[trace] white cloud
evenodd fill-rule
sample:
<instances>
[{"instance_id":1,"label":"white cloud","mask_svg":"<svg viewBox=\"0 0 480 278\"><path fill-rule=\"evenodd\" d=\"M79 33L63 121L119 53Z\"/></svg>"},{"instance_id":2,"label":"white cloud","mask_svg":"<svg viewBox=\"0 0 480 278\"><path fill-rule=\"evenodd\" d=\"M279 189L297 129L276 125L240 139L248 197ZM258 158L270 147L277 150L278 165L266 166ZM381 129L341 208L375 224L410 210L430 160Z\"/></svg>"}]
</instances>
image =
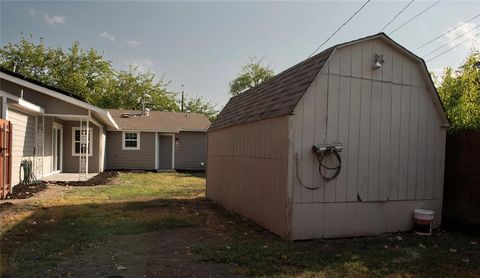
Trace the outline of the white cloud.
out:
<instances>
[{"instance_id":1,"label":"white cloud","mask_svg":"<svg viewBox=\"0 0 480 278\"><path fill-rule=\"evenodd\" d=\"M450 30L451 30L458 26L462 24L464 24L464 25L447 34L446 35L448 41L452 40L460 36L463 36L454 41L449 43L449 45L453 47L454 46L461 42L465 42L463 44L464 47L469 48L471 47L472 39L473 41L476 37L477 31L475 28L478 26L474 23L470 23L458 22L457 25L449 29Z\"/></svg>"},{"instance_id":2,"label":"white cloud","mask_svg":"<svg viewBox=\"0 0 480 278\"><path fill-rule=\"evenodd\" d=\"M61 24L65 24L66 17L62 15L53 16L47 15L49 14L44 14L44 18L45 22L49 24L50 25Z\"/></svg>"},{"instance_id":3,"label":"white cloud","mask_svg":"<svg viewBox=\"0 0 480 278\"><path fill-rule=\"evenodd\" d=\"M30 13L28 14L32 17L34 17L38 14L37 13L36 9L32 8L31 8L28 13Z\"/></svg>"},{"instance_id":4,"label":"white cloud","mask_svg":"<svg viewBox=\"0 0 480 278\"><path fill-rule=\"evenodd\" d=\"M140 43L142 42L135 40L127 40L129 39L125 40L125 41L129 47L136 47L142 44Z\"/></svg>"},{"instance_id":5,"label":"white cloud","mask_svg":"<svg viewBox=\"0 0 480 278\"><path fill-rule=\"evenodd\" d=\"M100 32L100 36L103 38L108 40L112 42L115 42L116 39L115 36L114 36L110 34L105 31L101 33Z\"/></svg>"},{"instance_id":6,"label":"white cloud","mask_svg":"<svg viewBox=\"0 0 480 278\"><path fill-rule=\"evenodd\" d=\"M151 71L154 65L154 63L149 59L139 59L137 60L136 60L131 63L130 64L134 67L140 72L145 73Z\"/></svg>"}]
</instances>

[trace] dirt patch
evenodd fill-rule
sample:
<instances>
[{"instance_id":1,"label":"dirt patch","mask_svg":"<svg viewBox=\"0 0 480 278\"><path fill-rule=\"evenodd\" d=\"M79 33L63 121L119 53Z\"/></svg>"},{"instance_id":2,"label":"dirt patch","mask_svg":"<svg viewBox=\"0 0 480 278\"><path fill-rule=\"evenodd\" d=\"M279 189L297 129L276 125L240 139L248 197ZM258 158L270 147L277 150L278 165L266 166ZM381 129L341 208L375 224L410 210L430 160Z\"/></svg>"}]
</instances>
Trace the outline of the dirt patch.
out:
<instances>
[{"instance_id":1,"label":"dirt patch","mask_svg":"<svg viewBox=\"0 0 480 278\"><path fill-rule=\"evenodd\" d=\"M166 230L143 234L113 237L104 242L92 244L90 248L83 250L77 255L69 258L60 264L50 272L53 276L66 277L162 277L166 276L171 277L236 277L230 266L222 264L207 264L198 262L191 253L190 248L194 243L213 241L209 235L196 229L181 229L177 230Z\"/></svg>"},{"instance_id":2,"label":"dirt patch","mask_svg":"<svg viewBox=\"0 0 480 278\"><path fill-rule=\"evenodd\" d=\"M39 193L47 189L48 186L46 182L40 181L37 182L33 184L20 184L13 187L13 191L12 193L7 195L5 199L27 199L35 196Z\"/></svg>"},{"instance_id":3,"label":"dirt patch","mask_svg":"<svg viewBox=\"0 0 480 278\"><path fill-rule=\"evenodd\" d=\"M117 180L119 173L120 172L114 171L104 171L86 181L73 181L69 182L65 181L51 181L50 183L58 185L67 186L88 186L107 185L112 184Z\"/></svg>"}]
</instances>

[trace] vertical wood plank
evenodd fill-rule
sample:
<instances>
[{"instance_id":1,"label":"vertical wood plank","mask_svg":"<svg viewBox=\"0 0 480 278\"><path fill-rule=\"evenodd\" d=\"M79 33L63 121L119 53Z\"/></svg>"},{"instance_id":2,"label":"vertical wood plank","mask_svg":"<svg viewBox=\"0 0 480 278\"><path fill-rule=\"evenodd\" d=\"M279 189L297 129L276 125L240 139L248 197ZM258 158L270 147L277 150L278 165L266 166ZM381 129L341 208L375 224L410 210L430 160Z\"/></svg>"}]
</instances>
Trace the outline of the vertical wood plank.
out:
<instances>
[{"instance_id":1,"label":"vertical wood plank","mask_svg":"<svg viewBox=\"0 0 480 278\"><path fill-rule=\"evenodd\" d=\"M375 59L375 55L383 55L383 52L382 41L381 41L377 39L373 41L373 46L372 63L372 67L373 67ZM372 69L372 78L375 80L382 80L384 68L383 67L379 69Z\"/></svg>"},{"instance_id":2,"label":"vertical wood plank","mask_svg":"<svg viewBox=\"0 0 480 278\"><path fill-rule=\"evenodd\" d=\"M379 185L379 200L386 201L388 196L389 188L390 166L391 157L390 152L391 148L390 143L391 126L392 98L392 85L389 83L382 83L381 114L380 118L381 122L380 127L380 152Z\"/></svg>"},{"instance_id":3,"label":"vertical wood plank","mask_svg":"<svg viewBox=\"0 0 480 278\"><path fill-rule=\"evenodd\" d=\"M349 130L349 121L351 90L350 91L351 83L351 77L341 77L340 80L339 110L338 117L338 142L342 143L346 147L340 154L343 161L348 161L348 152ZM335 200L338 202L342 202L347 200L346 194L347 190L347 174L349 165L348 163L344 163L340 173L336 180L336 189Z\"/></svg>"},{"instance_id":4,"label":"vertical wood plank","mask_svg":"<svg viewBox=\"0 0 480 278\"><path fill-rule=\"evenodd\" d=\"M363 43L362 44L362 78L370 79L372 78L372 74L373 58L373 42L371 41L367 41Z\"/></svg>"},{"instance_id":5,"label":"vertical wood plank","mask_svg":"<svg viewBox=\"0 0 480 278\"><path fill-rule=\"evenodd\" d=\"M359 161L359 146L360 124L361 91L361 80L354 78L351 81L349 117L349 124L348 143L346 144L347 160L348 167L346 171L347 173L347 201L357 201L357 189Z\"/></svg>"},{"instance_id":6,"label":"vertical wood plank","mask_svg":"<svg viewBox=\"0 0 480 278\"><path fill-rule=\"evenodd\" d=\"M379 195L379 177L380 133L380 124L381 110L382 86L381 82L373 81L372 84L371 109L370 124L370 133L369 156L369 170L368 199L370 201L378 201Z\"/></svg>"},{"instance_id":7,"label":"vertical wood plank","mask_svg":"<svg viewBox=\"0 0 480 278\"><path fill-rule=\"evenodd\" d=\"M408 176L409 150L409 135L410 127L409 129L410 109L410 87L406 86L402 86L401 106L400 133L400 148L399 175L398 179L399 183L398 198L400 200L407 200Z\"/></svg>"},{"instance_id":8,"label":"vertical wood plank","mask_svg":"<svg viewBox=\"0 0 480 278\"><path fill-rule=\"evenodd\" d=\"M294 169L293 198L293 202L301 202L301 194L303 185L302 185L297 176L297 173L300 174L299 164L301 163L302 138L303 124L303 98L302 98L295 109L294 116L294 130L295 130L293 134L294 148L295 153L293 154L293 158L295 161L294 165L295 171Z\"/></svg>"},{"instance_id":9,"label":"vertical wood plank","mask_svg":"<svg viewBox=\"0 0 480 278\"><path fill-rule=\"evenodd\" d=\"M402 84L406 85L410 85L411 84L411 80L412 72L411 67L412 63L410 59L409 59L404 56L403 55L401 59L402 63Z\"/></svg>"},{"instance_id":10,"label":"vertical wood plank","mask_svg":"<svg viewBox=\"0 0 480 278\"><path fill-rule=\"evenodd\" d=\"M327 116L327 104L328 82L329 79L327 74L321 74L319 77L319 81L315 84L318 93L316 94L315 101L316 105L315 120L315 143L317 144L326 142ZM313 165L317 166L314 172L314 179L320 188L313 192L313 200L316 202L324 202L325 190L325 181L321 177L318 171L318 161Z\"/></svg>"},{"instance_id":11,"label":"vertical wood plank","mask_svg":"<svg viewBox=\"0 0 480 278\"><path fill-rule=\"evenodd\" d=\"M397 84L401 84L402 80L402 58L398 52L397 51L393 51L392 54L392 79L393 83Z\"/></svg>"},{"instance_id":12,"label":"vertical wood plank","mask_svg":"<svg viewBox=\"0 0 480 278\"><path fill-rule=\"evenodd\" d=\"M341 54L339 52L339 50L335 50L333 54L331 55L329 59L328 66L329 73L337 74L341 74L340 73Z\"/></svg>"},{"instance_id":13,"label":"vertical wood plank","mask_svg":"<svg viewBox=\"0 0 480 278\"><path fill-rule=\"evenodd\" d=\"M390 168L389 193L389 200L399 200L399 172L400 150L400 137L401 115L402 94L401 85L392 85L391 108L391 122L390 127L391 131L390 144L390 162L389 160Z\"/></svg>"},{"instance_id":14,"label":"vertical wood plank","mask_svg":"<svg viewBox=\"0 0 480 278\"><path fill-rule=\"evenodd\" d=\"M357 77L362 77L362 45L360 44L355 44L351 46L352 58L352 76Z\"/></svg>"},{"instance_id":15,"label":"vertical wood plank","mask_svg":"<svg viewBox=\"0 0 480 278\"><path fill-rule=\"evenodd\" d=\"M393 60L392 53L393 52L392 48L387 45L384 44L383 47L383 55L384 61L385 61L382 69L383 73L383 80L386 81L392 81L393 64Z\"/></svg>"},{"instance_id":16,"label":"vertical wood plank","mask_svg":"<svg viewBox=\"0 0 480 278\"><path fill-rule=\"evenodd\" d=\"M427 143L426 150L427 152L426 157L425 184L425 199L433 199L433 191L434 179L435 171L434 173L435 155L435 130L438 125L436 118L436 111L434 106L432 102L430 101L427 106L428 116L427 115L428 120L427 135Z\"/></svg>"},{"instance_id":17,"label":"vertical wood plank","mask_svg":"<svg viewBox=\"0 0 480 278\"><path fill-rule=\"evenodd\" d=\"M417 182L417 170L418 140L418 135L419 121L418 117L419 107L419 90L415 87L411 87L410 110L409 133L408 166L408 183L407 196L409 200L415 199L416 190Z\"/></svg>"},{"instance_id":18,"label":"vertical wood plank","mask_svg":"<svg viewBox=\"0 0 480 278\"><path fill-rule=\"evenodd\" d=\"M352 48L349 46L341 48L341 53L340 51L341 57L341 62L340 73L341 75L350 76L352 73Z\"/></svg>"},{"instance_id":19,"label":"vertical wood plank","mask_svg":"<svg viewBox=\"0 0 480 278\"><path fill-rule=\"evenodd\" d=\"M427 135L427 123L428 111L427 107L430 105L428 97L428 91L421 89L419 91L419 119L417 151L417 177L416 198L417 200L425 198L425 183L426 161Z\"/></svg>"},{"instance_id":20,"label":"vertical wood plank","mask_svg":"<svg viewBox=\"0 0 480 278\"><path fill-rule=\"evenodd\" d=\"M304 101L303 104L303 123L302 144L303 146L301 155L302 159L301 170L302 168L301 174L302 180L310 187L316 187L316 182L314 179L314 170L313 168L316 162L316 157L311 149L314 143L315 129L315 109L316 111L315 102L315 93L311 87L303 96ZM302 202L313 202L313 191L304 187L304 189L302 192Z\"/></svg>"},{"instance_id":21,"label":"vertical wood plank","mask_svg":"<svg viewBox=\"0 0 480 278\"><path fill-rule=\"evenodd\" d=\"M371 94L371 87L372 85L370 80L361 80L361 96L360 119L359 153L359 158L358 163L359 165L357 190L358 196L362 201L366 201L368 197L369 171L369 152L370 128Z\"/></svg>"},{"instance_id":22,"label":"vertical wood plank","mask_svg":"<svg viewBox=\"0 0 480 278\"><path fill-rule=\"evenodd\" d=\"M327 142L338 142L338 125L339 103L339 86L340 80L339 76L330 75L329 78L328 101L327 122ZM325 187L325 202L335 202L336 183L336 179L326 182ZM328 159L325 159L325 163L332 166L335 161L329 157ZM325 168L323 173L330 174L330 171L325 171Z\"/></svg>"}]
</instances>

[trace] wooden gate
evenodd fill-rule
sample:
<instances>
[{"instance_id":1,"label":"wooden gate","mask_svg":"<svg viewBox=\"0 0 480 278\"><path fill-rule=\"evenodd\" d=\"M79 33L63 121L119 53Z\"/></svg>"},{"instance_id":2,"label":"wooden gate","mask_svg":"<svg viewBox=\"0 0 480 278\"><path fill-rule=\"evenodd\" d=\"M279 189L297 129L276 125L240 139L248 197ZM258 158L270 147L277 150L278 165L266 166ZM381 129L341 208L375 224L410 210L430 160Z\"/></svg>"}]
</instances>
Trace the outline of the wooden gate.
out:
<instances>
[{"instance_id":1,"label":"wooden gate","mask_svg":"<svg viewBox=\"0 0 480 278\"><path fill-rule=\"evenodd\" d=\"M12 145L12 124L8 121L0 119L0 170L0 198L4 198L9 192L10 194L12 189L11 180L11 171L12 157L11 153Z\"/></svg>"}]
</instances>

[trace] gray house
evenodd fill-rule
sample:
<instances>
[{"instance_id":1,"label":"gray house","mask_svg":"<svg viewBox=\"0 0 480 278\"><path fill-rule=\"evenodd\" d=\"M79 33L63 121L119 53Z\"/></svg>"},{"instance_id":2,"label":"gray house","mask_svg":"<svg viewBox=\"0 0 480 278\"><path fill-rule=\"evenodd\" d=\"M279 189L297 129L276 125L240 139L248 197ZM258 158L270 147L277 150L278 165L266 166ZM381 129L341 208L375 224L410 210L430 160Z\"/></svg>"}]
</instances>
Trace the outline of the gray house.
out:
<instances>
[{"instance_id":1,"label":"gray house","mask_svg":"<svg viewBox=\"0 0 480 278\"><path fill-rule=\"evenodd\" d=\"M165 169L204 170L206 166L206 131L210 124L205 116L192 113L174 113L156 112L140 115L135 111L105 110L90 104L83 99L69 92L57 89L5 69L0 69L0 118L12 122L12 144L9 150L3 151L1 156L2 162L7 162L6 153L11 157L11 168L6 167L2 169L2 187L11 177L11 186L19 184L22 174L21 163L26 160L31 162L34 174L39 179L62 180L62 173L79 174L70 176L77 180L85 180L106 169L134 169L157 170Z\"/></svg>"},{"instance_id":2,"label":"gray house","mask_svg":"<svg viewBox=\"0 0 480 278\"><path fill-rule=\"evenodd\" d=\"M152 111L147 112L127 110L108 110L121 130L110 129L107 133L107 141L106 145L107 153L106 157L108 169L136 169L159 170L206 170L206 149L207 143L206 131L210 125L208 118L202 114L192 113L183 113Z\"/></svg>"},{"instance_id":3,"label":"gray house","mask_svg":"<svg viewBox=\"0 0 480 278\"><path fill-rule=\"evenodd\" d=\"M425 208L435 211L434 228L441 224L446 130L449 123L424 61L382 33L358 40L336 45L286 70L261 84L230 99L208 131L207 197L255 221L283 238L292 240L370 235L413 229L413 209Z\"/></svg>"}]
</instances>

